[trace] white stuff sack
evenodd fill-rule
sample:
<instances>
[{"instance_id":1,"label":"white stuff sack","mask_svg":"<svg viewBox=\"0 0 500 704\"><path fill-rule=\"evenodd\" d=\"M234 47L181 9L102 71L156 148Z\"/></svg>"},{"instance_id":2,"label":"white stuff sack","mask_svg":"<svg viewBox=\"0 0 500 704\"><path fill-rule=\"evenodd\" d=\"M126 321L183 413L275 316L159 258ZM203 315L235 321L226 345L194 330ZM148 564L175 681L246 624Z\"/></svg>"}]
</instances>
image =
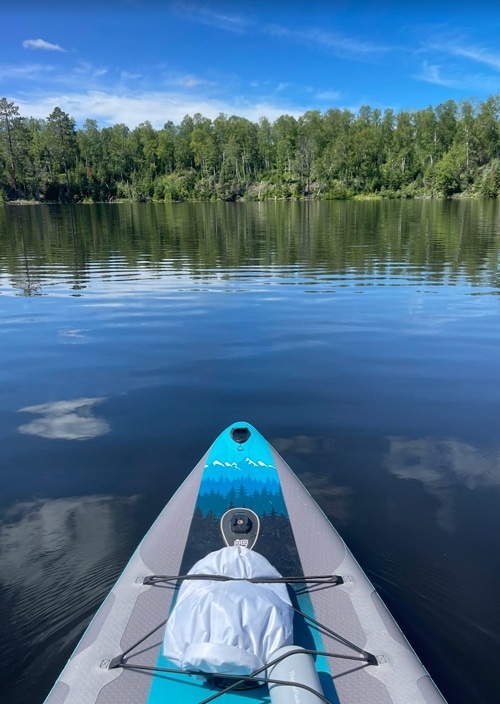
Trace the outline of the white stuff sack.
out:
<instances>
[{"instance_id":1,"label":"white stuff sack","mask_svg":"<svg viewBox=\"0 0 500 704\"><path fill-rule=\"evenodd\" d=\"M184 670L233 674L248 674L264 666L271 658L272 653L283 646L292 644L293 634L293 612L285 583L272 584L235 581L194 580L182 582L176 603L167 622L164 639L164 655ZM236 546L223 548L208 555L194 565L189 574L222 575L244 579L263 577L279 578L281 574L261 555L244 547Z\"/></svg>"}]
</instances>

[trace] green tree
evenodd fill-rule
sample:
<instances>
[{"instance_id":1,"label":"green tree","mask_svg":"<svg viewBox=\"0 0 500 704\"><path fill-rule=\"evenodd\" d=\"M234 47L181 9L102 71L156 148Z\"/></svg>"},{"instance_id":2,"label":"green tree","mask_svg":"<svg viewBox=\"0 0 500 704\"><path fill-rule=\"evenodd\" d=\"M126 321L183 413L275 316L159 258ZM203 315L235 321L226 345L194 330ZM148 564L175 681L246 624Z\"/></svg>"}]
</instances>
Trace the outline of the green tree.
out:
<instances>
[{"instance_id":1,"label":"green tree","mask_svg":"<svg viewBox=\"0 0 500 704\"><path fill-rule=\"evenodd\" d=\"M158 134L158 145L157 149L158 161L158 171L164 174L169 174L173 172L175 167L175 145L176 127L172 121L167 121Z\"/></svg>"},{"instance_id":2,"label":"green tree","mask_svg":"<svg viewBox=\"0 0 500 704\"><path fill-rule=\"evenodd\" d=\"M480 165L485 164L490 160L494 158L500 158L499 141L500 95L489 96L486 101L481 102L479 108L476 119L477 123L478 151L478 161Z\"/></svg>"},{"instance_id":3,"label":"green tree","mask_svg":"<svg viewBox=\"0 0 500 704\"><path fill-rule=\"evenodd\" d=\"M4 98L0 100L0 186L3 195L50 200L77 199L109 200L117 196L132 200L235 199L240 198L320 196L330 198L347 198L359 193L377 193L407 196L419 193L451 195L462 192L496 196L500 188L500 96L490 96L481 103L465 99L458 105L452 100L417 111L382 111L363 105L356 114L347 110L309 111L298 118L284 114L271 123L266 117L255 123L243 117L220 114L214 121L200 114L186 115L179 126L169 120L159 131L146 121L131 131L124 123L100 129L95 120L87 120L77 132L74 121L57 106L46 121L20 117L18 107Z\"/></svg>"},{"instance_id":4,"label":"green tree","mask_svg":"<svg viewBox=\"0 0 500 704\"><path fill-rule=\"evenodd\" d=\"M349 131L350 165L352 183L358 192L371 192L380 188L380 137L381 133L380 112L374 114L369 106L363 106Z\"/></svg>"},{"instance_id":5,"label":"green tree","mask_svg":"<svg viewBox=\"0 0 500 704\"><path fill-rule=\"evenodd\" d=\"M104 177L112 190L121 196L129 199L131 198L130 181L134 163L133 158L129 127L122 123L118 123L110 127L101 129L101 138L103 158L103 171Z\"/></svg>"},{"instance_id":6,"label":"green tree","mask_svg":"<svg viewBox=\"0 0 500 704\"><path fill-rule=\"evenodd\" d=\"M26 170L28 177L30 196L39 201L45 192L48 180L47 137L46 120L29 118L26 123L26 129L28 134L27 141Z\"/></svg>"},{"instance_id":7,"label":"green tree","mask_svg":"<svg viewBox=\"0 0 500 704\"><path fill-rule=\"evenodd\" d=\"M192 117L187 114L183 119L177 130L174 146L176 168L181 169L190 169L195 167L193 152L191 146L192 133L194 129L194 121Z\"/></svg>"},{"instance_id":8,"label":"green tree","mask_svg":"<svg viewBox=\"0 0 500 704\"><path fill-rule=\"evenodd\" d=\"M349 141L349 133L355 116L348 110L329 109L323 118L325 134L325 147L317 165L319 177L326 180L333 195L340 185L342 192L346 193L346 189L350 178L351 166L351 157Z\"/></svg>"},{"instance_id":9,"label":"green tree","mask_svg":"<svg viewBox=\"0 0 500 704\"><path fill-rule=\"evenodd\" d=\"M257 135L258 161L261 176L266 176L270 173L271 169L275 162L275 156L276 152L275 147L275 143L273 139L272 129L272 125L268 118L264 117L259 120Z\"/></svg>"},{"instance_id":10,"label":"green tree","mask_svg":"<svg viewBox=\"0 0 500 704\"><path fill-rule=\"evenodd\" d=\"M322 175L321 162L321 157L327 142L324 123L322 116L319 110L315 110L307 112L298 119L298 131L297 154L298 170L305 194L309 194L311 178L318 178Z\"/></svg>"},{"instance_id":11,"label":"green tree","mask_svg":"<svg viewBox=\"0 0 500 704\"><path fill-rule=\"evenodd\" d=\"M454 141L457 128L457 105L453 100L449 100L437 106L435 111L437 119L435 134L436 151L438 158L446 153L450 148Z\"/></svg>"},{"instance_id":12,"label":"green tree","mask_svg":"<svg viewBox=\"0 0 500 704\"><path fill-rule=\"evenodd\" d=\"M445 153L436 166L436 184L437 188L443 195L448 196L458 193L462 190L462 179L466 164L466 149L464 143L457 143Z\"/></svg>"},{"instance_id":13,"label":"green tree","mask_svg":"<svg viewBox=\"0 0 500 704\"><path fill-rule=\"evenodd\" d=\"M48 149L52 175L57 179L61 170L64 170L64 175L66 187L66 195L69 199L71 192L70 179L70 169L74 167L78 150L75 128L75 121L57 106L47 119Z\"/></svg>"},{"instance_id":14,"label":"green tree","mask_svg":"<svg viewBox=\"0 0 500 704\"><path fill-rule=\"evenodd\" d=\"M211 173L215 176L215 171L218 161L218 153L213 126L212 121L198 114L194 116L194 128L191 136L190 147L194 156L195 166L199 167L201 171L201 176L204 177Z\"/></svg>"},{"instance_id":15,"label":"green tree","mask_svg":"<svg viewBox=\"0 0 500 704\"><path fill-rule=\"evenodd\" d=\"M19 107L12 102L10 102L4 97L0 99L0 145L5 155L10 183L15 192L18 188L16 174L16 165L19 159L19 144L18 140L19 120Z\"/></svg>"},{"instance_id":16,"label":"green tree","mask_svg":"<svg viewBox=\"0 0 500 704\"><path fill-rule=\"evenodd\" d=\"M96 121L88 118L81 129L77 131L77 139L79 160L76 169L76 177L79 194L97 200L109 200L113 188L110 184L110 180L107 176L103 151L102 137Z\"/></svg>"},{"instance_id":17,"label":"green tree","mask_svg":"<svg viewBox=\"0 0 500 704\"><path fill-rule=\"evenodd\" d=\"M281 181L287 174L291 176L295 158L298 140L298 125L296 120L293 116L287 115L281 115L273 124L273 136L276 146L276 164L275 166L278 177Z\"/></svg>"}]
</instances>

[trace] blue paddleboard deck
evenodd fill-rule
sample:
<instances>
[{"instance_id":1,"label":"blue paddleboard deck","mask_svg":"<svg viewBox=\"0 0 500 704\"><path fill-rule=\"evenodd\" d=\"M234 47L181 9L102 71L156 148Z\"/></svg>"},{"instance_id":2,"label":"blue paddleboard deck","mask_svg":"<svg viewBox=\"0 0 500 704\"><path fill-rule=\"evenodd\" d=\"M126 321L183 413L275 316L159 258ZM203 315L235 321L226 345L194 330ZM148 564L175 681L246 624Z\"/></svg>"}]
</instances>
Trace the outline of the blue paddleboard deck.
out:
<instances>
[{"instance_id":1,"label":"blue paddleboard deck","mask_svg":"<svg viewBox=\"0 0 500 704\"><path fill-rule=\"evenodd\" d=\"M325 696L334 704L443 704L444 700L373 587L325 515L281 457L252 425L239 421L223 431L177 491L148 532L83 637L47 699L45 704L163 704L167 701L197 704L217 692L213 685L190 675L164 672L175 667L162 653L163 627L175 602L175 580L147 583L151 575L185 575L197 561L226 544L220 521L227 512L239 508L248 510L248 516L258 516L258 535L253 550L263 555L284 576L340 575L339 583L320 587L288 586L292 602L305 616L297 615L294 621L294 644L308 649L333 653L340 657L315 656L315 664ZM245 700L270 701L267 685L259 688L224 693L220 700L226 704L244 704ZM370 661L359 659L360 648L372 654ZM244 535L235 535L235 541L245 541ZM315 622L325 625L327 630L318 627Z\"/></svg>"}]
</instances>

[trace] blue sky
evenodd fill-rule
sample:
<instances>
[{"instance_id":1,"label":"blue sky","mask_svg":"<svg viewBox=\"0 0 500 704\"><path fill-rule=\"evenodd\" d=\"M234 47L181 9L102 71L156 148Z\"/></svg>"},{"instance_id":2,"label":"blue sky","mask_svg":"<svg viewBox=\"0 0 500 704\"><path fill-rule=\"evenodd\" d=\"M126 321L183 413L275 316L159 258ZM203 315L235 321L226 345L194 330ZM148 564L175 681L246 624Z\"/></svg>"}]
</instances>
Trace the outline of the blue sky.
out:
<instances>
[{"instance_id":1,"label":"blue sky","mask_svg":"<svg viewBox=\"0 0 500 704\"><path fill-rule=\"evenodd\" d=\"M23 116L47 117L57 105L81 123L87 118L95 118L101 127L123 121L131 128L147 119L158 129L169 119L178 124L185 114L199 113L214 119L220 112L244 116L256 122L263 115L272 120L284 113L298 116L311 109L347 108L355 112L363 105L380 108L417 109L449 100L473 97L481 100L500 91L500 4L495 0L415 2L329 0L255 2L140 0L38 0L2 7L3 38L0 47L0 94L17 103Z\"/></svg>"}]
</instances>

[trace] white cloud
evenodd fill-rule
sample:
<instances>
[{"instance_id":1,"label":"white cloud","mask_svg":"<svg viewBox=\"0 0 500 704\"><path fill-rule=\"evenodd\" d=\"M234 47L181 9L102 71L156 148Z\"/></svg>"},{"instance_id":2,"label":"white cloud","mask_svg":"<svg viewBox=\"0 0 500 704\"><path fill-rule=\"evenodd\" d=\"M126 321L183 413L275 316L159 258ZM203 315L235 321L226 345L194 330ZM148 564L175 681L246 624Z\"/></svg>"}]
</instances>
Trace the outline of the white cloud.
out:
<instances>
[{"instance_id":1,"label":"white cloud","mask_svg":"<svg viewBox=\"0 0 500 704\"><path fill-rule=\"evenodd\" d=\"M78 93L56 93L30 98L12 98L19 105L21 114L27 117L44 118L52 112L56 105L69 114L79 123L88 118L95 119L102 124L111 125L123 122L131 128L148 119L155 128L161 128L167 120L171 120L175 123L180 123L185 115L200 113L205 117L213 119L221 113L238 115L255 122L264 116L272 121L285 113L298 117L308 110L311 106L296 106L264 100L255 102L242 97L226 100L176 91L129 93L125 95L101 90Z\"/></svg>"},{"instance_id":2,"label":"white cloud","mask_svg":"<svg viewBox=\"0 0 500 704\"><path fill-rule=\"evenodd\" d=\"M39 49L49 51L54 51L67 52L60 45L51 43L39 38L40 39L29 39L22 42L23 47L29 49Z\"/></svg>"}]
</instances>

